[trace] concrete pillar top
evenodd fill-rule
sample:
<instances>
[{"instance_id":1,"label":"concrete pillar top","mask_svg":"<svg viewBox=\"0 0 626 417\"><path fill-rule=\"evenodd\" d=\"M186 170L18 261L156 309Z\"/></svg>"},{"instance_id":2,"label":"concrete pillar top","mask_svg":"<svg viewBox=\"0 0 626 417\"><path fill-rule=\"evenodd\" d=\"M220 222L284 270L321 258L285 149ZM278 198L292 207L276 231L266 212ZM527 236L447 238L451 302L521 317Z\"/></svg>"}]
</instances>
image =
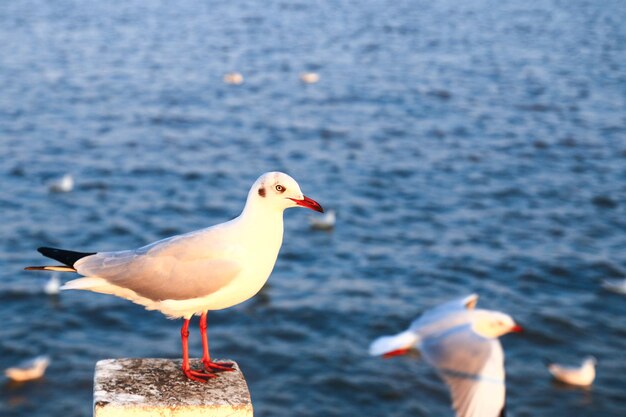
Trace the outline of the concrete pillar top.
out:
<instances>
[{"instance_id":1,"label":"concrete pillar top","mask_svg":"<svg viewBox=\"0 0 626 417\"><path fill-rule=\"evenodd\" d=\"M206 383L201 383L189 380L181 372L181 360L148 358L150 359L109 359L99 361L96 365L94 384L94 417L145 417L149 416L170 417L194 417L198 416L213 417L252 417L253 413L249 391L244 376L235 362L235 371L219 373L217 378L213 378ZM191 360L192 368L201 369L200 360Z\"/></svg>"}]
</instances>

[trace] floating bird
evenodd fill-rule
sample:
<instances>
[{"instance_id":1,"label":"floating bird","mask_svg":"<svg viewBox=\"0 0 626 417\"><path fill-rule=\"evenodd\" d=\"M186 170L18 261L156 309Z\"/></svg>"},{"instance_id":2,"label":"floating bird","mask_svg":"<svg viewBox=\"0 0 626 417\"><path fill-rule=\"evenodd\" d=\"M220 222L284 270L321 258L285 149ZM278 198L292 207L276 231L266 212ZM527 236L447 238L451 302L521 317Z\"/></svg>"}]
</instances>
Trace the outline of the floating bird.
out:
<instances>
[{"instance_id":1,"label":"floating bird","mask_svg":"<svg viewBox=\"0 0 626 417\"><path fill-rule=\"evenodd\" d=\"M602 287L610 291L621 294L626 294L626 279L607 279L602 281Z\"/></svg>"},{"instance_id":2,"label":"floating bird","mask_svg":"<svg viewBox=\"0 0 626 417\"><path fill-rule=\"evenodd\" d=\"M244 83L244 79L243 75L237 72L231 72L224 75L223 80L226 84L235 85L240 85Z\"/></svg>"},{"instance_id":3,"label":"floating bird","mask_svg":"<svg viewBox=\"0 0 626 417\"><path fill-rule=\"evenodd\" d=\"M49 184L49 192L63 193L70 192L74 189L74 177L70 174L66 174L62 177L53 181Z\"/></svg>"},{"instance_id":4,"label":"floating bird","mask_svg":"<svg viewBox=\"0 0 626 417\"><path fill-rule=\"evenodd\" d=\"M232 370L232 364L219 364L210 360L206 330L206 312L234 306L254 296L266 282L273 269L283 239L283 210L292 207L304 207L323 213L322 207L315 201L303 195L297 182L285 173L271 172L259 177L250 189L244 209L238 217L230 221L193 232L164 239L138 249L112 252L78 252L42 247L39 252L64 264L57 266L27 267L26 270L44 270L76 272L84 276L66 283L61 289L85 290L115 295L141 305L150 310L157 310L171 318L184 318L181 332L183 359L183 373L190 379L202 382L215 376L214 371ZM190 369L188 350L188 330L190 318L194 315L200 315L200 332L202 336L204 371Z\"/></svg>"},{"instance_id":5,"label":"floating bird","mask_svg":"<svg viewBox=\"0 0 626 417\"><path fill-rule=\"evenodd\" d=\"M336 215L335 211L331 209L326 212L321 218L310 218L310 224L311 228L317 230L327 230L325 231L331 230L334 228L336 221Z\"/></svg>"},{"instance_id":6,"label":"floating bird","mask_svg":"<svg viewBox=\"0 0 626 417\"><path fill-rule=\"evenodd\" d=\"M505 404L505 387L504 354L498 337L510 332L519 332L522 328L516 324L511 317L503 313L489 310L474 309L479 296L473 294L464 298L451 301L427 311L414 321L407 330L396 335L380 337L371 344L369 351L371 355L389 357L405 354L416 349L430 365L434 366L441 377L449 387L457 417L495 417L503 415Z\"/></svg>"},{"instance_id":7,"label":"floating bird","mask_svg":"<svg viewBox=\"0 0 626 417\"><path fill-rule=\"evenodd\" d=\"M19 365L19 366L6 369L5 374L8 378L16 382L24 382L41 378L44 374L50 362L50 358L47 356L38 356Z\"/></svg>"},{"instance_id":8,"label":"floating bird","mask_svg":"<svg viewBox=\"0 0 626 417\"><path fill-rule=\"evenodd\" d=\"M553 363L548 365L548 369L554 378L556 380L566 384L583 387L590 386L596 377L595 368L597 362L595 358L591 356L584 359L580 367L567 367Z\"/></svg>"},{"instance_id":9,"label":"floating bird","mask_svg":"<svg viewBox=\"0 0 626 417\"><path fill-rule=\"evenodd\" d=\"M318 82L319 82L320 78L319 74L312 72L304 72L306 73L301 73L299 78L303 83L308 84L314 84Z\"/></svg>"},{"instance_id":10,"label":"floating bird","mask_svg":"<svg viewBox=\"0 0 626 417\"><path fill-rule=\"evenodd\" d=\"M55 295L59 294L61 286L61 283L60 278L58 272L54 272L50 278L45 284L43 289L46 294L51 295Z\"/></svg>"}]
</instances>

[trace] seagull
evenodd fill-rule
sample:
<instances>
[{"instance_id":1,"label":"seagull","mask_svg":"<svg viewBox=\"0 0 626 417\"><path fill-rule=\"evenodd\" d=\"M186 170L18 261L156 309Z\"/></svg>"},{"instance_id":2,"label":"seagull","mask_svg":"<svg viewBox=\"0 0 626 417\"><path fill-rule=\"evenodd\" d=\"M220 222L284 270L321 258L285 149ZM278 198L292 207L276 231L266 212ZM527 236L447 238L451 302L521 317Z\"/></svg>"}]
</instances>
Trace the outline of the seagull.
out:
<instances>
[{"instance_id":1,"label":"seagull","mask_svg":"<svg viewBox=\"0 0 626 417\"><path fill-rule=\"evenodd\" d=\"M64 193L71 192L74 187L74 179L72 175L68 173L68 174L63 175L63 177L51 182L49 185L49 192Z\"/></svg>"},{"instance_id":2,"label":"seagull","mask_svg":"<svg viewBox=\"0 0 626 417\"><path fill-rule=\"evenodd\" d=\"M411 324L408 329L396 335L380 337L370 344L369 353L374 356L392 357L402 355L416 349L426 361L436 369L451 391L452 401L457 417L495 417L503 415L505 406L505 387L504 354L498 337L510 332L519 332L523 329L510 316L500 312L489 310L475 309L478 297L475 293L466 297L445 303L425 312Z\"/></svg>"},{"instance_id":3,"label":"seagull","mask_svg":"<svg viewBox=\"0 0 626 417\"><path fill-rule=\"evenodd\" d=\"M59 274L56 271L45 284L43 289L46 294L51 295L55 295L59 294L61 285Z\"/></svg>"},{"instance_id":4,"label":"seagull","mask_svg":"<svg viewBox=\"0 0 626 417\"><path fill-rule=\"evenodd\" d=\"M314 72L306 72L300 74L300 79L303 83L308 84L314 84L320 81L320 75Z\"/></svg>"},{"instance_id":5,"label":"seagull","mask_svg":"<svg viewBox=\"0 0 626 417\"><path fill-rule=\"evenodd\" d=\"M16 382L24 382L41 378L44 374L50 362L50 358L47 356L38 356L21 364L17 367L7 368L5 372L6 377Z\"/></svg>"},{"instance_id":6,"label":"seagull","mask_svg":"<svg viewBox=\"0 0 626 417\"><path fill-rule=\"evenodd\" d=\"M331 210L326 211L324 215L320 218L310 218L310 224L311 228L317 230L327 230L325 231L331 230L334 228L336 221L336 215L335 211L331 209Z\"/></svg>"},{"instance_id":7,"label":"seagull","mask_svg":"<svg viewBox=\"0 0 626 417\"><path fill-rule=\"evenodd\" d=\"M235 85L240 85L244 83L244 79L243 75L237 72L231 72L224 75L223 80L226 84Z\"/></svg>"},{"instance_id":8,"label":"seagull","mask_svg":"<svg viewBox=\"0 0 626 417\"><path fill-rule=\"evenodd\" d=\"M602 287L609 291L610 291L621 294L626 294L626 279L607 279L602 281Z\"/></svg>"},{"instance_id":9,"label":"seagull","mask_svg":"<svg viewBox=\"0 0 626 417\"><path fill-rule=\"evenodd\" d=\"M583 387L590 386L593 382L596 375L595 370L595 366L597 362L595 358L591 356L587 356L583 361L580 367L567 367L557 364L549 364L548 369L554 378L556 380L566 384Z\"/></svg>"},{"instance_id":10,"label":"seagull","mask_svg":"<svg viewBox=\"0 0 626 417\"><path fill-rule=\"evenodd\" d=\"M157 310L171 318L184 318L181 333L183 363L182 368L184 375L191 380L203 382L216 376L214 371L233 370L231 362L220 364L212 361L209 354L206 330L207 312L234 306L254 296L264 285L273 269L283 239L283 210L292 207L304 207L323 213L323 208L315 201L303 195L297 182L288 175L278 171L262 174L250 188L244 209L239 216L227 222L185 234L170 237L137 249L111 252L79 252L43 247L37 250L44 255L60 262L64 265L27 267L26 270L40 270L74 272L84 276L66 283L60 289L85 290L114 295L144 306L147 310ZM189 322L193 315L200 315L200 332L202 337L204 370L194 370L190 367L188 349Z\"/></svg>"}]
</instances>

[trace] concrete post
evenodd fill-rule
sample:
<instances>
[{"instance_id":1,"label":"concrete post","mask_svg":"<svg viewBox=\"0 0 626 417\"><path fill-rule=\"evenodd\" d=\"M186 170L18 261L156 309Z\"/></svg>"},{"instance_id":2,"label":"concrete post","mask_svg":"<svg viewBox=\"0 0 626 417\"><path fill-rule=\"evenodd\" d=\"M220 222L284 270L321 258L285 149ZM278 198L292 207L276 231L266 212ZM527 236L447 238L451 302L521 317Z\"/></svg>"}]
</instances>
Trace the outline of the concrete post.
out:
<instances>
[{"instance_id":1,"label":"concrete post","mask_svg":"<svg viewBox=\"0 0 626 417\"><path fill-rule=\"evenodd\" d=\"M94 383L94 417L146 417L150 416L169 417L253 417L253 412L249 392L244 377L236 363L236 370L231 372L222 372L205 384L187 380L181 372L181 361L168 359L110 359L99 361L96 365ZM200 360L192 360L192 367L200 368Z\"/></svg>"}]
</instances>

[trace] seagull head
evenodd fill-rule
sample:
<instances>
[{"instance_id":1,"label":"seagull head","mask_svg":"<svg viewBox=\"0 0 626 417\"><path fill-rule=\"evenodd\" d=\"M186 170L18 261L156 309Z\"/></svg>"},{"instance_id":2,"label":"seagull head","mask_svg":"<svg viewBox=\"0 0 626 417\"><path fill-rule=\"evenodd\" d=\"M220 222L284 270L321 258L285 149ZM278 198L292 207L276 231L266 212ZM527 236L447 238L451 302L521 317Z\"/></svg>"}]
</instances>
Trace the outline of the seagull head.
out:
<instances>
[{"instance_id":1,"label":"seagull head","mask_svg":"<svg viewBox=\"0 0 626 417\"><path fill-rule=\"evenodd\" d=\"M496 338L511 332L521 332L523 331L522 327L515 322L508 314L495 311L483 310L481 311L476 311L476 318L473 322L473 330L480 335L487 338Z\"/></svg>"},{"instance_id":2,"label":"seagull head","mask_svg":"<svg viewBox=\"0 0 626 417\"><path fill-rule=\"evenodd\" d=\"M583 362L583 366L588 366L595 367L597 363L597 359L593 356L586 356Z\"/></svg>"},{"instance_id":3,"label":"seagull head","mask_svg":"<svg viewBox=\"0 0 626 417\"><path fill-rule=\"evenodd\" d=\"M304 195L301 190L297 182L290 176L281 172L269 172L260 176L251 188L249 195L248 200L252 200L256 204L282 211L283 210L292 207L304 207L323 213L324 211L321 205L314 200Z\"/></svg>"}]
</instances>

